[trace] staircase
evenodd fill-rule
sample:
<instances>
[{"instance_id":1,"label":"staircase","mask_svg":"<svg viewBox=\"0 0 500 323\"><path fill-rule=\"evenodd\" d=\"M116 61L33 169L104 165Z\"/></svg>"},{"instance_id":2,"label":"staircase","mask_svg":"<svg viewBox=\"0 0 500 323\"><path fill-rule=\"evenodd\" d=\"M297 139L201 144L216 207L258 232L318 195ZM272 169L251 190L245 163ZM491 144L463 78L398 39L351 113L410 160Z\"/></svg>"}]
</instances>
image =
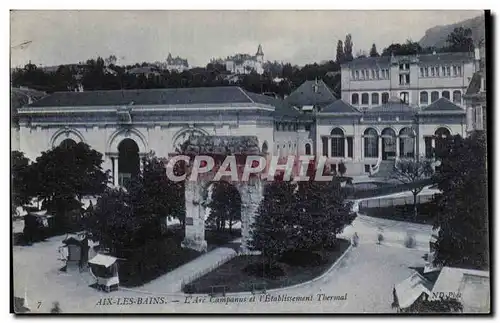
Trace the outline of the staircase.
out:
<instances>
[{"instance_id":1,"label":"staircase","mask_svg":"<svg viewBox=\"0 0 500 323\"><path fill-rule=\"evenodd\" d=\"M386 178L390 176L395 166L395 161L393 160L382 160L376 165L379 167L374 168L370 175L370 177Z\"/></svg>"}]
</instances>

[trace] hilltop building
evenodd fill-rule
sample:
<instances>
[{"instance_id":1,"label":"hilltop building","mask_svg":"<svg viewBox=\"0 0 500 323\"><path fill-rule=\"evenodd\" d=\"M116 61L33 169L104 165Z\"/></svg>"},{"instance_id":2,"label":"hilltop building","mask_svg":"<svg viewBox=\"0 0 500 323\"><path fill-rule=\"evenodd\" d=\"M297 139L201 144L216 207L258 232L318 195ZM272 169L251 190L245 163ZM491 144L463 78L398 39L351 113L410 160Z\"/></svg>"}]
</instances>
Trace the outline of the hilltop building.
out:
<instances>
[{"instance_id":1,"label":"hilltop building","mask_svg":"<svg viewBox=\"0 0 500 323\"><path fill-rule=\"evenodd\" d=\"M237 54L227 58L225 62L226 69L233 74L249 74L253 71L260 75L264 73L263 62L264 64L264 55L261 44L259 44L257 51L255 55L243 54Z\"/></svg>"}]
</instances>

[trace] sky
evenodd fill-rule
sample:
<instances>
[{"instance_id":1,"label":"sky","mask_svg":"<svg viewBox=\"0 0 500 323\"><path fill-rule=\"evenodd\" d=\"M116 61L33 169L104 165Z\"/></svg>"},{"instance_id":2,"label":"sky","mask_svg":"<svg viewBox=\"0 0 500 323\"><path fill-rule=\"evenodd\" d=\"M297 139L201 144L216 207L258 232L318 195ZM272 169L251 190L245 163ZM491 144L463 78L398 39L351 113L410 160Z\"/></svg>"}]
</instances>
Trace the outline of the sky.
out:
<instances>
[{"instance_id":1,"label":"sky","mask_svg":"<svg viewBox=\"0 0 500 323\"><path fill-rule=\"evenodd\" d=\"M481 11L331 11L11 11L11 67L23 66L30 61L35 64L47 66L78 62L99 56L104 57L114 54L118 59L118 64L123 65L139 62L164 61L169 53L188 59L190 66L205 66L211 58L222 58L237 53L255 54L258 45L262 44L265 60L289 62L298 65L335 59L337 41L344 40L347 33L352 34L355 55L359 50L368 52L374 42L379 51L393 42L405 42L408 38L418 42L427 29L439 25L445 25L482 15ZM27 41L33 41L27 46L16 46Z\"/></svg>"}]
</instances>

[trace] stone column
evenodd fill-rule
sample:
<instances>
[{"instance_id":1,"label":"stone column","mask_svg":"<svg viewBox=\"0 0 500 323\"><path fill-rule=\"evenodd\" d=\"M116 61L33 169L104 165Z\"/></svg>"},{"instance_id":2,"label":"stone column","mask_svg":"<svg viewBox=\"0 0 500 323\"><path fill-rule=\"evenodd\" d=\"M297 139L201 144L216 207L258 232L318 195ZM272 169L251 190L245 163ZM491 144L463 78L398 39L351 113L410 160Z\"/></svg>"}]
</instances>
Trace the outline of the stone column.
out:
<instances>
[{"instance_id":1,"label":"stone column","mask_svg":"<svg viewBox=\"0 0 500 323\"><path fill-rule=\"evenodd\" d=\"M401 138L398 136L396 136L396 155L395 157L396 159L400 157L400 142Z\"/></svg>"},{"instance_id":2,"label":"stone column","mask_svg":"<svg viewBox=\"0 0 500 323\"><path fill-rule=\"evenodd\" d=\"M252 237L251 227L254 222L256 216L258 216L257 212L260 203L263 197L263 184L260 180L256 179L252 179L249 181L240 183L239 187L239 191L241 196L241 233L242 237L241 250L242 253L246 253L250 251L249 246L249 242L251 241Z\"/></svg>"},{"instance_id":3,"label":"stone column","mask_svg":"<svg viewBox=\"0 0 500 323\"><path fill-rule=\"evenodd\" d=\"M348 156L348 141L346 136L344 139L344 158L347 158Z\"/></svg>"},{"instance_id":4,"label":"stone column","mask_svg":"<svg viewBox=\"0 0 500 323\"><path fill-rule=\"evenodd\" d=\"M112 157L113 167L113 182L114 186L118 186L119 185L118 168L118 157Z\"/></svg>"},{"instance_id":5,"label":"stone column","mask_svg":"<svg viewBox=\"0 0 500 323\"><path fill-rule=\"evenodd\" d=\"M332 156L332 152L331 145L332 141L331 137L328 137L328 143L327 148L328 156L326 157L330 158Z\"/></svg>"},{"instance_id":6,"label":"stone column","mask_svg":"<svg viewBox=\"0 0 500 323\"><path fill-rule=\"evenodd\" d=\"M383 139L382 136L379 136L378 139L378 158L381 159L382 157L382 143Z\"/></svg>"},{"instance_id":7,"label":"stone column","mask_svg":"<svg viewBox=\"0 0 500 323\"><path fill-rule=\"evenodd\" d=\"M363 135L361 138L361 153L360 155L362 161L365 157L364 158L364 153L365 139Z\"/></svg>"},{"instance_id":8,"label":"stone column","mask_svg":"<svg viewBox=\"0 0 500 323\"><path fill-rule=\"evenodd\" d=\"M204 208L202 205L202 196L201 192L204 188L204 184L197 181L191 181L187 180L185 183L185 200L186 214L185 237L181 244L181 247L191 249L202 252L207 252L207 243L205 239L205 215Z\"/></svg>"}]
</instances>

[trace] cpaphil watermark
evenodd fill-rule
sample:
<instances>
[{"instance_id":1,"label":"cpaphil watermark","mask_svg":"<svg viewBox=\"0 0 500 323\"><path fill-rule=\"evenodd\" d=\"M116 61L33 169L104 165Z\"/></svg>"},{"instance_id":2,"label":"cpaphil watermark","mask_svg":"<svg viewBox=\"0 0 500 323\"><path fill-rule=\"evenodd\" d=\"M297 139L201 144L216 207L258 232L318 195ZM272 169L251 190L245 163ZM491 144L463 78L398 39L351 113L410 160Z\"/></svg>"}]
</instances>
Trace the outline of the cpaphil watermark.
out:
<instances>
[{"instance_id":1,"label":"cpaphil watermark","mask_svg":"<svg viewBox=\"0 0 500 323\"><path fill-rule=\"evenodd\" d=\"M206 155L198 155L194 156L182 155L175 155L168 159L165 163L168 178L173 181L197 181L201 179L208 179L212 181L217 181L224 180L234 182L244 182L256 178L261 180L272 181L279 179L285 181L330 181L334 178L331 174L327 157L323 156L318 158L310 155L280 157L276 156L267 159L261 156L240 156L228 155L223 158Z\"/></svg>"}]
</instances>

